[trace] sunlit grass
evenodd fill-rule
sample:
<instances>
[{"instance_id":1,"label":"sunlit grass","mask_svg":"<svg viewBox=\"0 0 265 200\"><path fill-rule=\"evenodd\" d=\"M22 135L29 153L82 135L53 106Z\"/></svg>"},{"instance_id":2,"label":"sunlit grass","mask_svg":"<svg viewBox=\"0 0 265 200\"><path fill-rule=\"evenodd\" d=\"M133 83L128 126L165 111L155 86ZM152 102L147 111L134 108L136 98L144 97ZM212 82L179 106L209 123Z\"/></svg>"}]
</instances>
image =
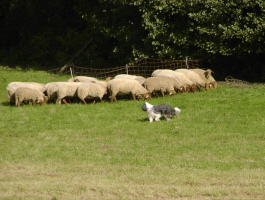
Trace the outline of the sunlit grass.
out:
<instances>
[{"instance_id":1,"label":"sunlit grass","mask_svg":"<svg viewBox=\"0 0 265 200\"><path fill-rule=\"evenodd\" d=\"M265 165L264 135L265 119L264 85L255 85L245 88L232 88L224 84L213 90L187 94L176 95L172 97L154 98L148 102L154 104L167 103L173 106L178 106L182 111L180 115L175 117L170 121L162 120L158 122L149 123L146 113L141 110L142 101L133 101L123 100L113 103L106 102L86 105L81 104L61 105L50 104L42 106L25 105L20 107L9 106L5 93L5 86L12 81L31 81L46 82L67 80L67 77L53 76L39 71L22 72L18 70L12 71L1 68L0 77L1 84L0 97L0 193L2 199L263 199L264 195Z\"/></svg>"}]
</instances>

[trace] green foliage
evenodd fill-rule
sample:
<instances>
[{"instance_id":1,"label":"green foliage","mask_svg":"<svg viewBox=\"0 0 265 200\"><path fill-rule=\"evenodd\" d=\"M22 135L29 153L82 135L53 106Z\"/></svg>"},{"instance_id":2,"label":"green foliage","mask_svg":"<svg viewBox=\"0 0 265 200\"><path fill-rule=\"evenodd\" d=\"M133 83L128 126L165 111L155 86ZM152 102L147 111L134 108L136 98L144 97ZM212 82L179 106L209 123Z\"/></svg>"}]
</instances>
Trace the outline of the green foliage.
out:
<instances>
[{"instance_id":1,"label":"green foliage","mask_svg":"<svg viewBox=\"0 0 265 200\"><path fill-rule=\"evenodd\" d=\"M264 4L262 0L256 1L224 1L215 0L211 1L150 1L146 2L142 1L137 4L140 8L143 14L144 26L149 31L148 38L152 40L152 44L155 51L160 57L167 57L176 58L180 56L184 57L187 55L198 56L203 54L201 53L228 55L240 55L248 53L263 53L264 33L264 24L265 20L264 9Z\"/></svg>"},{"instance_id":2,"label":"green foliage","mask_svg":"<svg viewBox=\"0 0 265 200\"><path fill-rule=\"evenodd\" d=\"M42 106L25 105L20 107L8 106L5 94L5 86L11 81L31 81L46 82L66 80L67 77L53 76L44 72L31 70L26 72L19 69L13 70L6 68L0 67L0 160L1 182L0 192L2 198L11 199L87 199L156 199L160 198L173 199L178 198L201 199L261 199L264 195L264 139L264 85L243 85L237 88L221 83L218 88L212 90L161 98L153 98L150 103L155 104L166 103L181 108L182 112L170 121L162 120L158 122L149 123L146 113L141 110L142 101L135 101L123 100L113 103L106 102L86 105L79 104L63 105L50 104Z\"/></svg>"},{"instance_id":3,"label":"green foliage","mask_svg":"<svg viewBox=\"0 0 265 200\"><path fill-rule=\"evenodd\" d=\"M25 1L21 0L11 1L3 0L1 4L0 13L0 38L1 42L0 55L1 63L5 65L41 66L47 69L62 66L69 62L74 62L75 65L104 68L120 66L130 63L141 57L180 59L204 59L209 66L213 66L216 70L230 72L230 68L236 68L238 78L248 79L247 75L238 73L243 70L248 74L252 71L258 71L255 81L264 81L264 65L262 61L264 52L265 35L265 5L263 0L239 0L235 1L219 0L213 0L179 1L175 0L165 1L145 1L141 0L123 1L94 0L90 1L82 0L73 0L67 1L57 0L41 2L30 0Z\"/></svg>"}]
</instances>

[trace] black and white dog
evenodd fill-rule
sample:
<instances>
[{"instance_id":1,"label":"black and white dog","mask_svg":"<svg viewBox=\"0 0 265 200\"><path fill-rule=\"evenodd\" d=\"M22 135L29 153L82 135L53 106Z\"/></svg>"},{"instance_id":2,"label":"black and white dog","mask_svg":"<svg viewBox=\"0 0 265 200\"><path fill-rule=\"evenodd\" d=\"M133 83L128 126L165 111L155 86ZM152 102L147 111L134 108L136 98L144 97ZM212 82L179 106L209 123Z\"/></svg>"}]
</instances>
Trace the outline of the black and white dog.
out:
<instances>
[{"instance_id":1,"label":"black and white dog","mask_svg":"<svg viewBox=\"0 0 265 200\"><path fill-rule=\"evenodd\" d=\"M173 108L167 104L153 105L150 104L146 102L142 104L142 110L147 112L148 113L148 117L150 122L153 122L153 120L158 121L160 121L161 116L164 115L166 119L166 120L170 120L172 116L173 115L177 115L182 111L177 107Z\"/></svg>"}]
</instances>

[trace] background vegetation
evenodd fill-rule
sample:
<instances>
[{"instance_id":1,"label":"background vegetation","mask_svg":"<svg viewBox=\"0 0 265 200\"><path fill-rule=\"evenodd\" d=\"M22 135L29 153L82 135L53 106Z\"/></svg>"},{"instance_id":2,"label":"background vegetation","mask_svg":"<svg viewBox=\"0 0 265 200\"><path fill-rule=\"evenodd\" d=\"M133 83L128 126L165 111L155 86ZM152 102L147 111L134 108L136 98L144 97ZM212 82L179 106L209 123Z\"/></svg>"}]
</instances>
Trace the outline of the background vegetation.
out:
<instances>
[{"instance_id":1,"label":"background vegetation","mask_svg":"<svg viewBox=\"0 0 265 200\"><path fill-rule=\"evenodd\" d=\"M167 103L173 106L178 106L182 111L179 115L171 120L149 123L146 113L141 110L142 101L120 100L114 103L105 102L85 105L81 104L61 105L49 104L42 106L25 105L20 107L9 106L5 88L8 83L14 81L36 81L45 83L55 81L64 81L70 77L51 75L42 71L14 69L0 67L0 193L1 199L9 200L20 199L156 199L238 199L243 200L264 199L265 195L265 139L264 135L265 119L264 85L257 84L251 85L234 85L220 84L218 88L212 90L161 98L154 98L148 102L154 104Z\"/></svg>"},{"instance_id":2,"label":"background vegetation","mask_svg":"<svg viewBox=\"0 0 265 200\"><path fill-rule=\"evenodd\" d=\"M12 66L32 67L46 69L61 67L68 62L74 62L75 65L102 68L121 66L130 63L142 57L181 59L204 59L204 68L211 67L216 73L216 78L220 80L229 75L239 79L259 82L265 80L264 50L265 30L265 4L263 0L235 0L231 1L223 0L212 0L206 1L202 0L186 1L172 0L168 1L118 0L70 0L66 1L58 0L37 1L33 0L1 0L0 5L0 64Z\"/></svg>"}]
</instances>

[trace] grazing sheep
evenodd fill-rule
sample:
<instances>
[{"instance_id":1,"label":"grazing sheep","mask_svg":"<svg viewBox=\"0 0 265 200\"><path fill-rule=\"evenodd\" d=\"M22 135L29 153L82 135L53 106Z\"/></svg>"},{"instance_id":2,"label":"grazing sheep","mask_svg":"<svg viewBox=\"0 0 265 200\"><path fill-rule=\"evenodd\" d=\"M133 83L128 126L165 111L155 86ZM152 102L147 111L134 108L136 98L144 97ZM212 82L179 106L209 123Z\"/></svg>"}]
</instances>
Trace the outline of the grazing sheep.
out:
<instances>
[{"instance_id":1,"label":"grazing sheep","mask_svg":"<svg viewBox=\"0 0 265 200\"><path fill-rule=\"evenodd\" d=\"M151 77L146 79L143 85L150 93L155 93L158 98L158 93L159 91L164 98L164 93L168 93L170 95L176 94L175 90L174 89L173 85L166 81L165 81L159 77Z\"/></svg>"},{"instance_id":2,"label":"grazing sheep","mask_svg":"<svg viewBox=\"0 0 265 200\"><path fill-rule=\"evenodd\" d=\"M136 98L136 96L139 100L140 98L149 99L151 98L151 96L150 92L143 87L137 80L123 79L114 79L108 82L108 84L107 88L108 88L110 95L110 101L112 102L117 100L116 97L117 95L124 94L131 94L133 100L137 99Z\"/></svg>"},{"instance_id":3,"label":"grazing sheep","mask_svg":"<svg viewBox=\"0 0 265 200\"><path fill-rule=\"evenodd\" d=\"M64 82L50 82L52 83L48 83L45 85L46 91L48 98L48 103L55 102L53 101L57 98L58 84L62 83L66 83Z\"/></svg>"},{"instance_id":4,"label":"grazing sheep","mask_svg":"<svg viewBox=\"0 0 265 200\"><path fill-rule=\"evenodd\" d=\"M67 82L92 82L97 83L103 86L103 87L107 87L107 82L112 79L114 78L109 77L105 79L107 80L99 80L93 77L77 76L77 77L69 79Z\"/></svg>"},{"instance_id":5,"label":"grazing sheep","mask_svg":"<svg viewBox=\"0 0 265 200\"><path fill-rule=\"evenodd\" d=\"M178 92L182 93L185 92L185 88L186 87L182 86L182 83L176 79L171 77L161 76L156 77L168 83L169 84L171 84L173 86L175 91Z\"/></svg>"},{"instance_id":6,"label":"grazing sheep","mask_svg":"<svg viewBox=\"0 0 265 200\"><path fill-rule=\"evenodd\" d=\"M25 87L38 90L41 92L45 92L45 84L41 83L33 82L12 82L8 84L6 89L7 93L7 96L10 101L10 105L11 104L15 102L15 98L14 94L17 89L21 87Z\"/></svg>"},{"instance_id":7,"label":"grazing sheep","mask_svg":"<svg viewBox=\"0 0 265 200\"><path fill-rule=\"evenodd\" d=\"M169 71L167 70L172 71L174 70L166 69L157 69L153 71L151 75L153 77L157 77L158 74L163 71Z\"/></svg>"},{"instance_id":8,"label":"grazing sheep","mask_svg":"<svg viewBox=\"0 0 265 200\"><path fill-rule=\"evenodd\" d=\"M142 77L139 77L134 80L137 80L142 86L144 82L145 82L146 78Z\"/></svg>"},{"instance_id":9,"label":"grazing sheep","mask_svg":"<svg viewBox=\"0 0 265 200\"><path fill-rule=\"evenodd\" d=\"M62 83L57 83L58 88L57 91L57 97L56 104L61 104L61 100L65 101L63 102L67 104L68 104L65 99L67 97L74 98L72 97L77 97L77 90L78 86L82 84L82 82L60 82Z\"/></svg>"},{"instance_id":10,"label":"grazing sheep","mask_svg":"<svg viewBox=\"0 0 265 200\"><path fill-rule=\"evenodd\" d=\"M115 76L114 79L130 79L134 80L138 78L143 78L145 77L134 75L123 74L119 74Z\"/></svg>"},{"instance_id":11,"label":"grazing sheep","mask_svg":"<svg viewBox=\"0 0 265 200\"><path fill-rule=\"evenodd\" d=\"M183 74L172 70L155 70L152 74L153 77L156 77L163 76L175 78L180 84L182 86L186 89L184 90L188 92L192 91L195 92L196 90L196 85L191 81Z\"/></svg>"},{"instance_id":12,"label":"grazing sheep","mask_svg":"<svg viewBox=\"0 0 265 200\"><path fill-rule=\"evenodd\" d=\"M81 76L76 76L76 77L68 79L67 82L85 82L98 81L98 79L93 77Z\"/></svg>"},{"instance_id":13,"label":"grazing sheep","mask_svg":"<svg viewBox=\"0 0 265 200\"><path fill-rule=\"evenodd\" d=\"M17 89L14 94L15 98L15 104L16 106L20 106L23 101L27 101L32 102L32 105L39 103L40 104L44 104L46 103L45 96L43 93L38 90L25 87L21 87Z\"/></svg>"},{"instance_id":14,"label":"grazing sheep","mask_svg":"<svg viewBox=\"0 0 265 200\"><path fill-rule=\"evenodd\" d=\"M210 88L217 88L217 83L215 79L214 79L212 75L213 71L210 69L205 70L196 68L197 69L189 69L199 74L200 77L205 78L210 82L209 87Z\"/></svg>"},{"instance_id":15,"label":"grazing sheep","mask_svg":"<svg viewBox=\"0 0 265 200\"><path fill-rule=\"evenodd\" d=\"M186 77L194 83L198 88L198 89L205 88L207 90L209 89L210 81L209 81L205 78L202 77L197 73L188 69L178 69L174 71L178 72L183 73Z\"/></svg>"},{"instance_id":16,"label":"grazing sheep","mask_svg":"<svg viewBox=\"0 0 265 200\"><path fill-rule=\"evenodd\" d=\"M77 89L77 95L86 105L87 103L85 99L94 99L99 98L102 103L102 99L105 93L106 95L107 93L107 88L102 86L102 85L95 83L85 82L81 84L80 84ZM92 103L95 103L95 99L94 102Z\"/></svg>"}]
</instances>

